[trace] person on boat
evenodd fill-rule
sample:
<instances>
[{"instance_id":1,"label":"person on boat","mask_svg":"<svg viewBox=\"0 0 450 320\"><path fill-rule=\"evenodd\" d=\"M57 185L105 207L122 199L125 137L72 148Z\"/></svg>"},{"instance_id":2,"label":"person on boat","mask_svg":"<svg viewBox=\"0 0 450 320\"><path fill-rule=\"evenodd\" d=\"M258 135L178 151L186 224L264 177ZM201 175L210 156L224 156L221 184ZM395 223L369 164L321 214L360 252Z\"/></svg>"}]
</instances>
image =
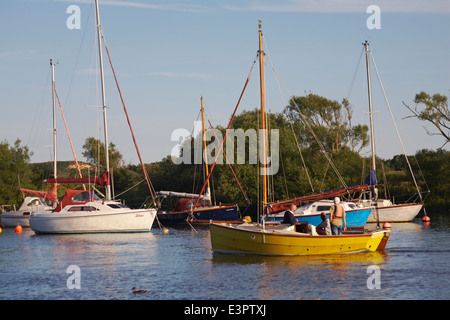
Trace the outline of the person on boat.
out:
<instances>
[{"instance_id":1,"label":"person on boat","mask_svg":"<svg viewBox=\"0 0 450 320\"><path fill-rule=\"evenodd\" d=\"M290 209L284 212L284 219L282 223L290 224L292 227L292 225L296 225L298 221L297 220L294 216L294 212L296 211L297 207L295 204L291 204Z\"/></svg>"},{"instance_id":2,"label":"person on boat","mask_svg":"<svg viewBox=\"0 0 450 320\"><path fill-rule=\"evenodd\" d=\"M334 205L330 207L330 219L332 235L341 235L343 230L345 231L347 230L346 225L346 220L345 211L341 205L339 204L340 200L339 197L335 197L334 201Z\"/></svg>"},{"instance_id":3,"label":"person on boat","mask_svg":"<svg viewBox=\"0 0 450 320\"><path fill-rule=\"evenodd\" d=\"M330 221L327 217L327 214L324 212L322 212L321 215L322 222L316 227L316 232L320 235L330 235L332 234L330 225Z\"/></svg>"}]
</instances>

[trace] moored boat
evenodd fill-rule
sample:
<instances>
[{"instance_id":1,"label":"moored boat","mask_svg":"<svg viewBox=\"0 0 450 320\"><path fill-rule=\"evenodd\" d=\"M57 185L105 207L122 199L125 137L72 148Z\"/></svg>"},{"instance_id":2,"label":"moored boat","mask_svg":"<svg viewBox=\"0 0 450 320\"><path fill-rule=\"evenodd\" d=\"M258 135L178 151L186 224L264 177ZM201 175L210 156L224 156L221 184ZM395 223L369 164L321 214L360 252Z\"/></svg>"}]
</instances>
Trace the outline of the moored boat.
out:
<instances>
[{"instance_id":1,"label":"moored boat","mask_svg":"<svg viewBox=\"0 0 450 320\"><path fill-rule=\"evenodd\" d=\"M195 205L197 197L190 197L188 198L180 198L176 206L170 211L159 210L157 213L158 220L163 224L182 224L186 223L197 224L208 224L212 221L229 221L240 221L239 209L237 204L226 204L212 205L210 200L202 199L198 201L197 205ZM173 192L168 192L169 195L173 195ZM160 195L165 191L160 191Z\"/></svg>"},{"instance_id":2,"label":"moored boat","mask_svg":"<svg viewBox=\"0 0 450 320\"><path fill-rule=\"evenodd\" d=\"M30 216L33 212L44 211L49 211L54 209L54 206L48 205L43 198L35 197L26 197L21 205L18 210L6 211L1 214L1 223L3 227L15 227L19 225L23 227L31 227L29 222Z\"/></svg>"},{"instance_id":3,"label":"moored boat","mask_svg":"<svg viewBox=\"0 0 450 320\"><path fill-rule=\"evenodd\" d=\"M368 103L369 109L370 131L371 155L371 170L365 182L367 184L373 186L373 190L370 194L370 199L366 200L359 199L354 202L360 204L363 206L372 206L375 208L369 217L368 222L408 222L413 220L419 213L423 206L423 199L407 156L405 155L405 159L408 166L415 185L420 202L400 204L393 204L391 200L387 199L382 199L378 197L378 191L376 187L377 183L376 174L376 159L374 135L373 113L372 102L372 97L370 75L370 68L369 53L371 56L368 40L363 43L365 49L367 82L368 86ZM402 145L401 139L397 129L396 128L399 139ZM390 109L389 103L387 104ZM387 99L385 95L386 101L387 103Z\"/></svg>"},{"instance_id":4,"label":"moored boat","mask_svg":"<svg viewBox=\"0 0 450 320\"><path fill-rule=\"evenodd\" d=\"M96 9L97 31L99 54L99 64L100 68L103 118L105 141L105 163L106 171L102 177L67 179L49 179L48 182L59 183L94 183L105 187L105 199L98 198L92 191L67 189L64 197L54 210L50 212L35 212L30 217L30 227L37 233L86 233L109 232L149 232L156 216L156 209L152 208L146 209L131 209L118 201L112 200L111 193L109 158L109 147L107 129L104 78L102 52L102 39L98 4L96 0L95 5ZM122 99L123 106L134 141L134 136L125 106ZM153 199L152 192L146 171L143 171ZM135 145L142 167L144 167L136 142ZM118 85L114 70L112 67L117 87ZM109 52L106 47L109 59Z\"/></svg>"},{"instance_id":5,"label":"moored boat","mask_svg":"<svg viewBox=\"0 0 450 320\"><path fill-rule=\"evenodd\" d=\"M33 231L43 234L86 233L119 232L149 232L156 216L156 209L131 209L125 205L117 201L109 200L103 200L96 196L94 192L86 190L78 190L68 189L63 199L53 211L36 212L31 214L30 219L30 226Z\"/></svg>"}]
</instances>

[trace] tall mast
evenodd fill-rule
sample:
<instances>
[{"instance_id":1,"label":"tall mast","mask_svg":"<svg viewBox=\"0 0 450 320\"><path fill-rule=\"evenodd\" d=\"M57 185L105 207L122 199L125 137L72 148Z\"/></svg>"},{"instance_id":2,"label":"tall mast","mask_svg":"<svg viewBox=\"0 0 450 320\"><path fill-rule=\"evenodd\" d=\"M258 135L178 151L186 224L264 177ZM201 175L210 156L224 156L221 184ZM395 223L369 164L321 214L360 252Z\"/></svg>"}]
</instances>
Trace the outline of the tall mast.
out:
<instances>
[{"instance_id":1,"label":"tall mast","mask_svg":"<svg viewBox=\"0 0 450 320\"><path fill-rule=\"evenodd\" d=\"M258 29L259 37L259 58L260 80L260 89L261 111L261 118L262 138L263 158L262 162L263 168L263 198L262 213L264 213L266 207L267 201L267 188L266 165L266 131L265 125L264 92L264 71L263 67L264 63L264 53L262 43L262 38L261 21L259 21Z\"/></svg>"},{"instance_id":2,"label":"tall mast","mask_svg":"<svg viewBox=\"0 0 450 320\"><path fill-rule=\"evenodd\" d=\"M366 41L362 44L365 46L366 62L367 77L368 89L369 109L370 123L371 147L372 161L371 169L375 171L376 170L375 155L374 131L373 118L372 100L371 93L370 75L369 64L369 45L368 41Z\"/></svg>"},{"instance_id":3,"label":"tall mast","mask_svg":"<svg viewBox=\"0 0 450 320\"><path fill-rule=\"evenodd\" d=\"M376 174L376 164L375 143L373 117L372 99L371 92L370 76L369 63L369 44L367 40L362 44L365 46L366 63L367 77L368 89L369 109L370 125L371 147L372 162L371 166L371 170L375 172ZM374 191L373 198L376 200L378 197L378 191L376 187L372 190Z\"/></svg>"},{"instance_id":4,"label":"tall mast","mask_svg":"<svg viewBox=\"0 0 450 320\"><path fill-rule=\"evenodd\" d=\"M105 151L105 158L106 172L108 176L108 182L106 185L106 200L111 200L111 189L109 181L110 170L109 165L109 147L107 129L106 106L105 99L104 76L103 66L102 49L101 34L101 30L99 12L98 0L95 0L96 8L97 30L98 41L99 51L100 71L101 77L102 99L103 116L104 124Z\"/></svg>"},{"instance_id":5,"label":"tall mast","mask_svg":"<svg viewBox=\"0 0 450 320\"><path fill-rule=\"evenodd\" d=\"M56 144L57 140L56 131L56 118L55 97L55 85L54 68L54 64L50 58L50 63L52 71L52 94L53 114L53 143L54 163L54 178L56 181L57 177L57 151Z\"/></svg>"},{"instance_id":6,"label":"tall mast","mask_svg":"<svg viewBox=\"0 0 450 320\"><path fill-rule=\"evenodd\" d=\"M204 155L206 171L206 177L210 176L209 175L209 172L207 156L206 143L205 121L204 112L203 100L203 96L201 96L201 102L202 122L203 127L202 136L204 152ZM210 195L210 187L209 178L207 181L207 194Z\"/></svg>"}]
</instances>

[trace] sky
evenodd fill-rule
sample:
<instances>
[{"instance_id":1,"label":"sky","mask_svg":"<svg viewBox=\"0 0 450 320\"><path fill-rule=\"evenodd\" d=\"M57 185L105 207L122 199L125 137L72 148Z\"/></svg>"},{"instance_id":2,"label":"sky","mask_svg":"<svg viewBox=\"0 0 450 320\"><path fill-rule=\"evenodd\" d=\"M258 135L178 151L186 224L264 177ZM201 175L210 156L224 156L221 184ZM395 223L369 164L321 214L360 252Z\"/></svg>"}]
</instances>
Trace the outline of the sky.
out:
<instances>
[{"instance_id":1,"label":"sky","mask_svg":"<svg viewBox=\"0 0 450 320\"><path fill-rule=\"evenodd\" d=\"M267 57L266 70L267 107L272 112L282 112L290 96L312 93L334 100L348 99L353 109L353 124L368 124L367 87L362 43L368 40L391 109L406 152L412 154L424 148L435 150L444 144L443 137L427 135L426 129L435 131L432 126L413 118L403 102L414 107L414 95L422 91L450 96L450 0L398 0L394 1L334 0L225 1L211 0L164 0L100 1L101 25L143 161L149 163L159 161L170 154L178 142L171 139L177 129L193 130L195 120L199 120L200 99L203 95L207 119L214 125L226 126L237 102L258 50L258 21L261 19ZM33 152L31 162L52 161L52 107L50 58L55 62L55 84L78 160L85 160L82 155L84 139L91 136L103 140L101 109L93 107L101 105L94 6L91 0L9 0L0 2L0 101L1 115L0 140L13 144L17 138ZM105 85L109 141L115 144L127 164L139 162L107 57L104 50ZM388 159L403 152L375 72L371 66L376 149L378 157ZM258 70L256 66L238 112L259 107ZM61 114L57 106L58 160L74 160ZM379 14L367 9L372 5L378 6ZM79 16L71 9L73 5L79 7ZM368 155L368 147L362 154Z\"/></svg>"}]
</instances>

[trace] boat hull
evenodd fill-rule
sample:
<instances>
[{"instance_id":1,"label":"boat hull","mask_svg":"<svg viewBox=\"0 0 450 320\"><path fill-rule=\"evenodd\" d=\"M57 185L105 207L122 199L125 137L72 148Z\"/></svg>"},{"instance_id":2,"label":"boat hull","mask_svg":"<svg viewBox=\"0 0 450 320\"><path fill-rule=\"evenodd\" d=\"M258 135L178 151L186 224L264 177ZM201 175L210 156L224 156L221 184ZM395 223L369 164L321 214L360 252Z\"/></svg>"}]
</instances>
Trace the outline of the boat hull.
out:
<instances>
[{"instance_id":1,"label":"boat hull","mask_svg":"<svg viewBox=\"0 0 450 320\"><path fill-rule=\"evenodd\" d=\"M240 219L239 213L237 204L232 206L226 206L204 207L197 208L191 215L191 212L187 210L182 212L172 212L168 213L158 212L158 219L161 223L172 224L182 224L188 222L192 224L208 224L212 221L239 221Z\"/></svg>"},{"instance_id":2,"label":"boat hull","mask_svg":"<svg viewBox=\"0 0 450 320\"><path fill-rule=\"evenodd\" d=\"M237 253L268 255L313 255L362 252L367 251L380 251L384 250L390 234L390 230L383 230L371 233L353 234L334 236L313 236L308 234L291 231L276 231L267 227L264 231L260 228L253 224L232 225L223 223L210 223L211 242L212 250L216 252Z\"/></svg>"},{"instance_id":3,"label":"boat hull","mask_svg":"<svg viewBox=\"0 0 450 320\"><path fill-rule=\"evenodd\" d=\"M349 211L346 211L346 224L347 228L363 228L368 220L368 219L372 212L372 208L364 208L362 209L357 209ZM294 216L298 221L303 222L308 222L308 223L316 226L320 224L322 220L319 213L315 214L295 214ZM284 218L284 212L282 216L282 214L273 215L275 214L269 214L266 221L271 221L282 222ZM328 213L328 211L324 213Z\"/></svg>"},{"instance_id":4,"label":"boat hull","mask_svg":"<svg viewBox=\"0 0 450 320\"><path fill-rule=\"evenodd\" d=\"M413 220L418 214L422 208L423 204L400 204L398 205L384 206L379 206L375 208L369 216L367 222L373 223L376 222L409 222Z\"/></svg>"},{"instance_id":5,"label":"boat hull","mask_svg":"<svg viewBox=\"0 0 450 320\"><path fill-rule=\"evenodd\" d=\"M2 227L15 227L19 225L23 227L30 227L29 219L30 217L30 212L11 211L13 212L5 212L1 214L1 221Z\"/></svg>"},{"instance_id":6,"label":"boat hull","mask_svg":"<svg viewBox=\"0 0 450 320\"><path fill-rule=\"evenodd\" d=\"M118 212L107 212L103 213L93 212L61 212L41 212L33 214L30 218L30 228L37 233L50 234L87 233L103 233L126 232L146 232L150 231L156 215L156 209L139 209L135 210L129 209L125 209Z\"/></svg>"}]
</instances>

